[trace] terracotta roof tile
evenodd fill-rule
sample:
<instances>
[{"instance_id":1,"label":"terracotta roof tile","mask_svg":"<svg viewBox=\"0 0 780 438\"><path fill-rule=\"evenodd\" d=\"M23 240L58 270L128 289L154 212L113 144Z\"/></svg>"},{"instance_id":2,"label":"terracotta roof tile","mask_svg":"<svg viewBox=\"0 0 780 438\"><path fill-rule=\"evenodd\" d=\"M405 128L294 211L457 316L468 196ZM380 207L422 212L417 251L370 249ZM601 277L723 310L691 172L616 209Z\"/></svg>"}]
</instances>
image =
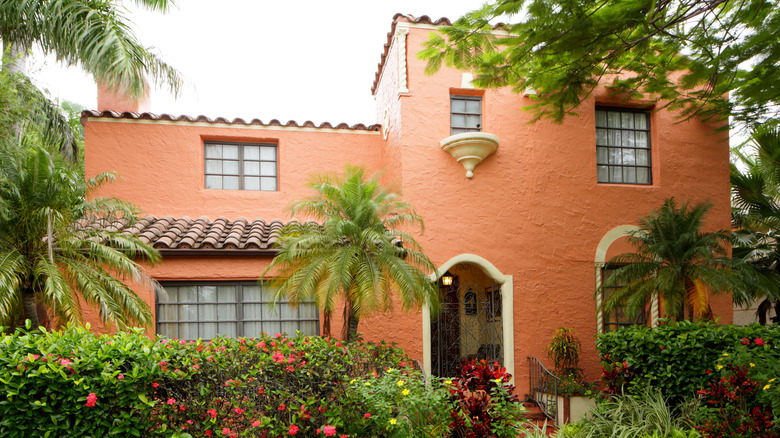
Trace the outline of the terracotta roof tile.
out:
<instances>
[{"instance_id":1,"label":"terracotta roof tile","mask_svg":"<svg viewBox=\"0 0 780 438\"><path fill-rule=\"evenodd\" d=\"M404 22L416 24L424 24L438 26L451 26L452 22L447 17L442 17L434 21L429 16L425 15L418 17L408 14L396 13L393 17L393 22L390 31L387 35L387 42L384 46L384 49L382 54L371 90L372 95L375 94L389 51L398 22ZM505 26L503 23L499 23L493 26L493 29L498 30Z\"/></svg>"},{"instance_id":2,"label":"terracotta roof tile","mask_svg":"<svg viewBox=\"0 0 780 438\"><path fill-rule=\"evenodd\" d=\"M266 251L272 250L273 245L278 239L280 231L285 224L278 220L267 222L262 219L256 219L251 221L241 218L232 221L222 217L216 219L212 221L205 217L200 217L194 220L188 217L174 218L169 216L158 218L151 216L145 216L136 221L132 227L120 222L115 222L108 224L93 222L80 224L86 228L103 228L120 229L138 236L145 242L160 250L208 250L212 251L225 250L232 250L241 251L245 250Z\"/></svg>"},{"instance_id":3,"label":"terracotta roof tile","mask_svg":"<svg viewBox=\"0 0 780 438\"><path fill-rule=\"evenodd\" d=\"M258 119L253 119L248 122L241 118L236 118L231 121L223 117L219 117L212 119L202 115L195 117L183 115L179 116L175 116L168 114L157 114L146 112L140 113L125 111L126 112L86 110L81 113L81 123L84 124L87 118L93 118L124 119L137 120L164 121L198 123L239 125L250 126L268 126L298 128L331 129L365 131L380 131L381 125L377 124L366 125L361 123L350 125L346 123L340 123L335 126L328 122L321 123L320 125L316 125L311 121L307 121L301 124L291 120L283 125L278 119L273 119L268 122L263 122Z\"/></svg>"}]
</instances>

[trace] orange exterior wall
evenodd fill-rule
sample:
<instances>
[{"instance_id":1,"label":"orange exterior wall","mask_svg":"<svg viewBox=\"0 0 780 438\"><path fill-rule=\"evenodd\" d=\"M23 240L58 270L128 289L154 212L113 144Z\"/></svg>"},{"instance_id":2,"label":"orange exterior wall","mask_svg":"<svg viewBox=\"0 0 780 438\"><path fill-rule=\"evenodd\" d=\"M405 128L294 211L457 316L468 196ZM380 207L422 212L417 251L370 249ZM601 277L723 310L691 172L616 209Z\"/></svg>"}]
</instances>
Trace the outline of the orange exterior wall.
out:
<instances>
[{"instance_id":1,"label":"orange exterior wall","mask_svg":"<svg viewBox=\"0 0 780 438\"><path fill-rule=\"evenodd\" d=\"M104 192L136 203L146 215L165 216L289 219L284 207L308 194L303 185L313 171L342 171L345 163L360 164L375 170L387 169L386 180L399 183L404 197L425 220L425 231L418 239L437 267L460 254L481 255L505 275L513 276L514 372L520 393L528 391L527 355L538 357L549 364L544 351L556 327L575 327L583 343L582 367L588 380L596 380L601 372L596 359L595 254L600 240L612 228L636 223L638 216L659 207L666 197L714 203L706 222L709 229L727 229L730 224L728 133L714 133L714 127L695 120L681 122L665 109L651 114L652 186L596 184L594 109L597 104L617 105L600 89L583 103L577 117L567 117L561 125L546 121L529 124L531 114L520 110L532 101L505 89L485 91L483 102L483 131L499 136L500 148L475 169L473 179L466 179L464 168L440 148L439 141L449 136L449 98L451 89L461 87L462 73L446 68L431 77L424 74L424 63L415 56L431 29L410 27L407 39L406 70L408 92L398 93L399 75L397 47L392 44L376 91L378 123L390 120L385 141L380 133L342 131L249 129L232 125L141 123L103 118L86 120L86 161L88 177L102 171L118 171L123 179ZM268 141L279 143L279 192L243 192L204 189L203 140ZM268 262L264 259L169 257L150 271L158 280L256 279ZM423 331L421 311L402 313L398 304L395 312L363 318L359 328L365 339L397 341L414 358L423 360ZM731 298L725 295L712 298L713 310L722 323L731 323ZM334 333L340 328L340 312L333 322Z\"/></svg>"}]
</instances>

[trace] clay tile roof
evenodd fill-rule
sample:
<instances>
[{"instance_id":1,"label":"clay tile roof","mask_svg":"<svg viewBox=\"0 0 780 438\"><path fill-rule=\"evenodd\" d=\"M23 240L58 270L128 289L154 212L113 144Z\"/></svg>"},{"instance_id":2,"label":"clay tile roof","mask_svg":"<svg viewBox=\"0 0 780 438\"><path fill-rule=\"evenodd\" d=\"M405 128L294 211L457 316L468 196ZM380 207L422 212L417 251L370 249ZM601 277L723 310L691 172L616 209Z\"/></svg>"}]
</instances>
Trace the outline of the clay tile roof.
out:
<instances>
[{"instance_id":1,"label":"clay tile roof","mask_svg":"<svg viewBox=\"0 0 780 438\"><path fill-rule=\"evenodd\" d=\"M438 26L451 26L452 22L447 17L442 17L434 21L429 16L425 15L418 17L408 14L396 13L393 17L393 22L390 31L387 35L387 42L384 46L383 52L379 63L377 72L370 93L375 94L389 51L398 22L403 22L417 24L424 24ZM503 23L499 23L493 26L493 29L497 30L505 26Z\"/></svg>"},{"instance_id":2,"label":"clay tile roof","mask_svg":"<svg viewBox=\"0 0 780 438\"><path fill-rule=\"evenodd\" d=\"M191 250L213 251L226 250L234 250L238 252L249 250L268 252L272 251L274 242L278 239L280 231L285 224L278 220L267 222L261 219L249 221L243 218L232 220L222 217L212 221L205 217L194 219L187 217L174 218L169 216L158 218L151 216L145 216L129 226L121 222L106 224L95 222L81 222L80 226L86 228L108 228L116 230L122 229L126 232L137 235L145 242L160 250L178 250L185 253Z\"/></svg>"},{"instance_id":3,"label":"clay tile roof","mask_svg":"<svg viewBox=\"0 0 780 438\"><path fill-rule=\"evenodd\" d=\"M339 123L335 127L330 123L326 122L316 125L311 121L306 121L301 124L295 121L290 120L286 124L282 124L279 120L273 119L268 122L263 122L258 119L253 119L248 122L241 118L236 118L231 121L223 117L219 117L212 119L202 115L195 117L183 115L179 116L175 116L168 114L156 114L147 112L139 113L126 111L122 112L108 110L102 111L90 110L86 110L81 113L81 121L82 126L88 118L122 119L139 120L164 121L198 123L239 125L246 126L258 126L300 128L327 129L353 130L356 131L380 131L381 125L377 124L366 125L361 123L350 125L346 123Z\"/></svg>"}]
</instances>

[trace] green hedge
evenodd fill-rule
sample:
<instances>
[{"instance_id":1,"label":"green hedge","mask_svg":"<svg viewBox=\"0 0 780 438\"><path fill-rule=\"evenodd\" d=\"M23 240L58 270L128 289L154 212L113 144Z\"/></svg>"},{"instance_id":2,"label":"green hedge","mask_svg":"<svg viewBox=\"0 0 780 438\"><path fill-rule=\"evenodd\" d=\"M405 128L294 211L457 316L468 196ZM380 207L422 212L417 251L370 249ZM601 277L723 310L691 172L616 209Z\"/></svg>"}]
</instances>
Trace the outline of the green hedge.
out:
<instances>
[{"instance_id":1,"label":"green hedge","mask_svg":"<svg viewBox=\"0 0 780 438\"><path fill-rule=\"evenodd\" d=\"M741 346L741 338L752 340L760 338L772 345L780 345L780 326L761 326L756 324L748 326L725 325L702 322L683 321L654 328L634 326L599 335L596 342L604 369L605 381L608 388L636 393L642 388L650 386L660 389L665 396L676 402L693 397L708 381L709 372L716 371L718 360L725 353L732 353Z\"/></svg>"},{"instance_id":2,"label":"green hedge","mask_svg":"<svg viewBox=\"0 0 780 438\"><path fill-rule=\"evenodd\" d=\"M0 343L0 380L4 394L0 399L0 436L13 437L196 436L286 436L294 428L300 429L296 436L316 436L316 430L337 423L342 412L351 408L340 404L348 384L345 379L364 376L391 366L404 368L409 362L403 351L383 343L359 343L344 345L333 339L299 336L290 338L281 334L250 339L217 339L208 342L156 341L139 332L97 335L83 328L70 328L63 331L27 333L21 330L3 337Z\"/></svg>"}]
</instances>

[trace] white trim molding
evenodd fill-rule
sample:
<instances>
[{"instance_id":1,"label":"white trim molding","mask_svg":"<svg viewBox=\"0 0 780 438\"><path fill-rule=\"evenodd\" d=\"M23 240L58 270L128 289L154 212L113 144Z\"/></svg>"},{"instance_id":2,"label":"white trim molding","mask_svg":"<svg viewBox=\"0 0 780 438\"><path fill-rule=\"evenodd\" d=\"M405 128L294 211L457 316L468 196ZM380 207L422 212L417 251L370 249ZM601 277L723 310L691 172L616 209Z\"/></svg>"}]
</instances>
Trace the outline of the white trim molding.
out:
<instances>
[{"instance_id":1,"label":"white trim molding","mask_svg":"<svg viewBox=\"0 0 780 438\"><path fill-rule=\"evenodd\" d=\"M394 38L397 43L398 65L398 93L407 93L409 92L407 84L407 36L410 28L397 26L395 33Z\"/></svg>"},{"instance_id":2,"label":"white trim molding","mask_svg":"<svg viewBox=\"0 0 780 438\"><path fill-rule=\"evenodd\" d=\"M429 275L430 280L436 282L447 270L460 263L472 264L480 268L487 276L500 285L502 301L502 321L504 361L503 365L512 376L512 385L515 381L514 344L513 276L503 274L491 263L482 257L473 254L463 253L452 258L440 266L437 271ZM430 376L432 371L431 360L431 314L429 305L423 305L422 312L423 354L423 365L426 375Z\"/></svg>"},{"instance_id":3,"label":"white trim molding","mask_svg":"<svg viewBox=\"0 0 780 438\"><path fill-rule=\"evenodd\" d=\"M640 230L639 226L631 225L620 225L608 231L601 239L597 247L595 257L595 280L596 291L602 285L602 268L607 264L606 256L610 246L619 239L628 236L631 232ZM596 302L596 313L597 333L604 333L603 320L603 313L599 310L601 306L602 302L601 294L596 294L595 300ZM651 327L658 327L659 303L657 295L654 295L651 300Z\"/></svg>"}]
</instances>

